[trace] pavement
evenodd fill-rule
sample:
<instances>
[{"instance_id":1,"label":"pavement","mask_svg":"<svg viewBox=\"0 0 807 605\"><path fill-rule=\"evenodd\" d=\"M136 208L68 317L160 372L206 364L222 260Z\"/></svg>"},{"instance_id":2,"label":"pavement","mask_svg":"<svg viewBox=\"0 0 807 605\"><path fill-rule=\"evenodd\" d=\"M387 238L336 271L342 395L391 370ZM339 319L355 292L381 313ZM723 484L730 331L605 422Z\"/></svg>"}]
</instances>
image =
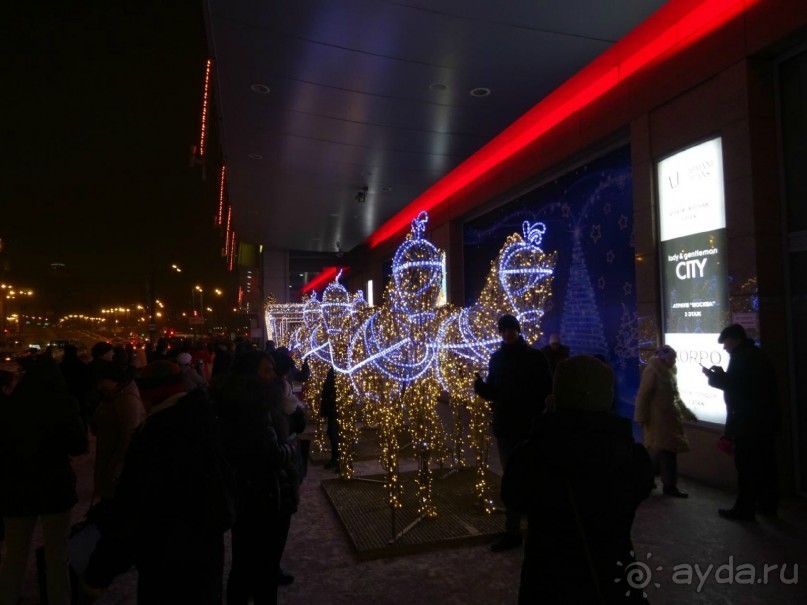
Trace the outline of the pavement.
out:
<instances>
[{"instance_id":1,"label":"pavement","mask_svg":"<svg viewBox=\"0 0 807 605\"><path fill-rule=\"evenodd\" d=\"M731 521L719 518L716 509L732 505L733 494L684 478L680 479L680 487L691 494L688 499L670 498L655 491L638 509L633 531L636 559L636 585L643 586L651 604L807 604L807 500L798 497L784 498L778 519L759 518L755 523ZM347 534L320 484L323 480L335 478L335 474L315 462L303 484L299 511L294 515L282 568L296 577L293 584L279 588L280 605L405 605L433 603L444 605L495 605L516 603L522 554L522 548L500 553L491 552L487 544L461 542L454 547L379 559L361 560L354 551ZM99 605L135 605L136 570L118 577L105 595L95 602ZM86 513L92 487L92 453L75 459L81 502L73 509L76 522ZM39 604L33 556L29 565L22 605ZM367 475L380 473L380 466L374 461L357 462L357 473ZM495 472L500 469L492 447L491 466ZM414 469L414 462L403 460L402 470ZM225 578L229 564L229 540L225 571Z\"/></svg>"}]
</instances>

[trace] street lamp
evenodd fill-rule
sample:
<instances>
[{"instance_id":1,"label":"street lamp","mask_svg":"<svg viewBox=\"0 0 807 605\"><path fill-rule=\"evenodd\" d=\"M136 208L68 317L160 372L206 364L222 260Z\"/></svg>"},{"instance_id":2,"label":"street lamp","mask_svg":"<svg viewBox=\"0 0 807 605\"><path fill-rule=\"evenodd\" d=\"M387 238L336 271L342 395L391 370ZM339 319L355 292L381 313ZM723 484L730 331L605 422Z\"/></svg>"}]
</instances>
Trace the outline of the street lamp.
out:
<instances>
[{"instance_id":1,"label":"street lamp","mask_svg":"<svg viewBox=\"0 0 807 605\"><path fill-rule=\"evenodd\" d=\"M203 297L204 289L199 285L195 285L192 289L191 293L192 295L192 302L191 317L188 322L192 325L202 325L202 332L204 332L204 304ZM195 296L196 291L199 293L199 318L196 317Z\"/></svg>"}]
</instances>

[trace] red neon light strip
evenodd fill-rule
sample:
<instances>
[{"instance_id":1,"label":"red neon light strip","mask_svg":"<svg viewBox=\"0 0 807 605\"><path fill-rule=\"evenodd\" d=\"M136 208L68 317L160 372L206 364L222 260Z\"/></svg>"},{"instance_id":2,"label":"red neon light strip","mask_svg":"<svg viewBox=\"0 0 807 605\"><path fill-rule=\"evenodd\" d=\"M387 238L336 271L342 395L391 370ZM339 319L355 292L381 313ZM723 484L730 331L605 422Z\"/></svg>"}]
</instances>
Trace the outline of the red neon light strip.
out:
<instances>
[{"instance_id":1,"label":"red neon light strip","mask_svg":"<svg viewBox=\"0 0 807 605\"><path fill-rule=\"evenodd\" d=\"M234 230L231 233L230 253L228 265L228 270L232 272L234 265L234 259L236 255L235 249L236 243L236 234Z\"/></svg>"},{"instance_id":2,"label":"red neon light strip","mask_svg":"<svg viewBox=\"0 0 807 605\"><path fill-rule=\"evenodd\" d=\"M341 269L343 276L349 271L350 267L337 267L331 266L329 267L324 267L321 272L301 288L301 293L305 294L329 283L333 281Z\"/></svg>"},{"instance_id":3,"label":"red neon light strip","mask_svg":"<svg viewBox=\"0 0 807 605\"><path fill-rule=\"evenodd\" d=\"M420 211L430 211L470 185L486 173L503 163L575 113L600 98L630 76L671 50L680 51L746 11L762 0L671 0L652 16L549 95L466 160L386 222L368 238L367 242L372 249L407 228Z\"/></svg>"},{"instance_id":4,"label":"red neon light strip","mask_svg":"<svg viewBox=\"0 0 807 605\"><path fill-rule=\"evenodd\" d=\"M225 256L228 256L230 254L230 250L229 245L231 234L232 209L232 205L229 205L228 208L227 219L225 233Z\"/></svg>"},{"instance_id":5,"label":"red neon light strip","mask_svg":"<svg viewBox=\"0 0 807 605\"><path fill-rule=\"evenodd\" d=\"M206 65L204 86L201 123L201 129L198 153L199 157L204 157L206 148L207 128L208 106L209 88L212 60L208 58Z\"/></svg>"},{"instance_id":6,"label":"red neon light strip","mask_svg":"<svg viewBox=\"0 0 807 605\"><path fill-rule=\"evenodd\" d=\"M223 219L223 213L225 194L226 165L222 165L220 175L220 185L219 202L216 223L217 226L221 226Z\"/></svg>"}]
</instances>

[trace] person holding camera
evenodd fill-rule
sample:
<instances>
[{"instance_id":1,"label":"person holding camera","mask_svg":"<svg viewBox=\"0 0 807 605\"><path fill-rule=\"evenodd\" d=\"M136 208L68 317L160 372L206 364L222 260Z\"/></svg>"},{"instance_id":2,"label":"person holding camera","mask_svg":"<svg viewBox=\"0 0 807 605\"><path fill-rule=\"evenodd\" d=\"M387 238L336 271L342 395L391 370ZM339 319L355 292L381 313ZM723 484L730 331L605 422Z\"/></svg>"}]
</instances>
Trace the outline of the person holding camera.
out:
<instances>
[{"instance_id":1,"label":"person holding camera","mask_svg":"<svg viewBox=\"0 0 807 605\"><path fill-rule=\"evenodd\" d=\"M754 521L756 512L776 517L778 504L778 489L775 438L779 425L778 386L774 366L766 354L747 336L744 328L738 324L732 324L721 332L718 339L731 359L725 372L722 367L716 365L702 370L707 377L710 386L723 390L727 411L725 434L733 442L738 491L735 503L732 508L717 510L721 517L733 520Z\"/></svg>"},{"instance_id":2,"label":"person holding camera","mask_svg":"<svg viewBox=\"0 0 807 605\"><path fill-rule=\"evenodd\" d=\"M552 391L552 380L547 359L540 350L530 347L522 337L520 324L516 317L505 314L498 319L497 327L502 339L502 345L490 356L488 373L485 380L477 374L474 386L474 392L491 403L493 428L503 472L505 472L509 456L519 442L526 439L536 418L543 412L546 398ZM518 547L522 542L520 513L508 506L505 511L505 531L491 547L493 551L502 551Z\"/></svg>"}]
</instances>

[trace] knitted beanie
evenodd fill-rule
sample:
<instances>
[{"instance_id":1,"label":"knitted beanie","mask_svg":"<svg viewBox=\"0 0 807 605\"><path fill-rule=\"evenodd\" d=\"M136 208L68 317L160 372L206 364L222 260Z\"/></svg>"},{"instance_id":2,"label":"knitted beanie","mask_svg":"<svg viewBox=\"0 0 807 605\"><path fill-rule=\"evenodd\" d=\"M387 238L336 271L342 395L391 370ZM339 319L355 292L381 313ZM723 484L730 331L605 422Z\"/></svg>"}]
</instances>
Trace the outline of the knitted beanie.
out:
<instances>
[{"instance_id":1,"label":"knitted beanie","mask_svg":"<svg viewBox=\"0 0 807 605\"><path fill-rule=\"evenodd\" d=\"M186 391L184 380L179 366L171 361L159 360L147 364L142 370L137 382L142 401L147 401L153 404L158 404L175 394Z\"/></svg>"},{"instance_id":2,"label":"knitted beanie","mask_svg":"<svg viewBox=\"0 0 807 605\"><path fill-rule=\"evenodd\" d=\"M614 374L610 367L592 356L584 355L577 355L560 362L555 369L553 394L556 409L570 409L584 411L607 411L612 408L614 393Z\"/></svg>"}]
</instances>

